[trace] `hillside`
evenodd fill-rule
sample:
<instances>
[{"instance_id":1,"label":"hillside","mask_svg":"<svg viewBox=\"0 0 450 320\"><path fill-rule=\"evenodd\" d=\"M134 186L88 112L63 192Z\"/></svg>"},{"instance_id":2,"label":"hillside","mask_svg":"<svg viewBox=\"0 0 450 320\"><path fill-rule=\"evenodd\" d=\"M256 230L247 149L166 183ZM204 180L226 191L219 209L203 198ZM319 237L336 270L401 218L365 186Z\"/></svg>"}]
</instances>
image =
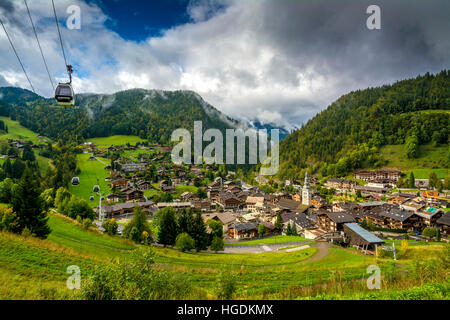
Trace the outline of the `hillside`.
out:
<instances>
[{"instance_id":1,"label":"hillside","mask_svg":"<svg viewBox=\"0 0 450 320\"><path fill-rule=\"evenodd\" d=\"M241 299L367 299L447 299L448 283L436 284L441 278L435 273L424 282L425 269L414 269L419 259L431 260L439 264L439 257L447 245L439 244L417 243L410 241L411 246L406 252L399 251L399 260L395 263L390 259L378 259L360 254L354 250L331 247L322 257L316 256L318 250L314 248L291 252L269 252L256 254L234 253L221 254L207 253L185 253L169 248L153 248L157 270L164 271L181 276L195 289L193 299L215 298L217 280L221 272L231 272L237 280L237 297ZM0 299L79 299L80 292L66 289L66 281L69 275L65 272L68 266L75 265L80 266L83 282L91 276L96 267L106 267L126 258L139 246L118 237L110 237L94 231L86 231L69 218L51 213L49 222L52 232L46 240L20 236L0 231ZM375 293L367 289L365 281L367 266L376 263L382 270L382 274L387 275L383 281L384 290Z\"/></svg>"},{"instance_id":2,"label":"hillside","mask_svg":"<svg viewBox=\"0 0 450 320\"><path fill-rule=\"evenodd\" d=\"M137 89L123 91L108 95L94 94L82 94L76 96L76 104L79 108L61 108L55 107L54 99L45 99L18 88L5 87L0 89L0 96L4 97L3 103L0 107L0 115L9 116L14 120L18 120L23 126L35 132L56 139L63 139L76 138L79 143L83 138L104 137L115 135L132 135L158 143L167 143L170 139L171 133L178 128L184 128L192 130L194 121L203 121L203 128L216 128L221 130L241 126L240 123L226 116L205 101L196 93L189 91L164 91Z\"/></svg>"},{"instance_id":3,"label":"hillside","mask_svg":"<svg viewBox=\"0 0 450 320\"><path fill-rule=\"evenodd\" d=\"M450 111L450 71L443 71L436 75L427 74L413 79L400 81L391 85L352 92L343 96L281 142L280 149L280 165L279 178L302 176L306 168L323 176L344 176L356 168L372 168L390 166L405 169L423 168L448 169L450 153L437 150L448 150ZM395 157L387 150L389 145L401 150L410 161L402 163L398 162L399 156ZM421 151L423 145L429 145L425 154ZM416 158L423 158L419 163Z\"/></svg>"}]
</instances>

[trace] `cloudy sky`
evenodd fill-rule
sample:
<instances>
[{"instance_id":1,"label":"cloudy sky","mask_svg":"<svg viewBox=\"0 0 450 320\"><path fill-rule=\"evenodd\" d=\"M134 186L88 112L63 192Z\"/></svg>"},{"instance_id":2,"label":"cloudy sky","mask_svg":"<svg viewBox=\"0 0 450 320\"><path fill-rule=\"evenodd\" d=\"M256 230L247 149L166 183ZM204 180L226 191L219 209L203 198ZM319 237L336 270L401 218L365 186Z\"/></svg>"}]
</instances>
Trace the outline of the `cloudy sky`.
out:
<instances>
[{"instance_id":1,"label":"cloudy sky","mask_svg":"<svg viewBox=\"0 0 450 320\"><path fill-rule=\"evenodd\" d=\"M350 91L389 83L428 72L434 73L450 68L450 0L331 1L307 0L149 0L55 0L68 59L74 67L74 89L78 92L110 93L135 87L151 89L186 89L196 91L207 101L223 112L235 118L271 122L288 127L299 126L340 96ZM37 93L48 97L52 95L52 88L44 67L25 8L23 0L0 0L0 16L13 40ZM50 0L27 0L54 81L65 81L65 71ZM0 29L0 86L11 85L30 88L2 29ZM376 3L381 9L381 30L370 30L366 27L367 7ZM67 9L71 4L81 7L81 30L69 30L66 25Z\"/></svg>"}]
</instances>

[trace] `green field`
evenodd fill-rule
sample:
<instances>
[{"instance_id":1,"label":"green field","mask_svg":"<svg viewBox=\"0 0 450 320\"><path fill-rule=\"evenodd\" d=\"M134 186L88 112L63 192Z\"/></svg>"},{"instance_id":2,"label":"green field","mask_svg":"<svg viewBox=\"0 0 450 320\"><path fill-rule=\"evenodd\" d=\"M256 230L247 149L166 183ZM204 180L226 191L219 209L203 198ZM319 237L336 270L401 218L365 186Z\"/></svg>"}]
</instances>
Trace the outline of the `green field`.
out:
<instances>
[{"instance_id":1,"label":"green field","mask_svg":"<svg viewBox=\"0 0 450 320\"><path fill-rule=\"evenodd\" d=\"M87 141L90 142L94 143L97 147L102 148L107 148L114 145L116 146L129 144L134 145L139 142L144 141L144 139L142 139L137 136L133 136L115 135L115 136L96 138L92 138Z\"/></svg>"},{"instance_id":2,"label":"green field","mask_svg":"<svg viewBox=\"0 0 450 320\"><path fill-rule=\"evenodd\" d=\"M430 144L419 146L419 156L415 159L408 159L405 154L404 145L387 145L380 148L380 152L382 155L388 162L387 167L395 167L409 174L412 169L414 173L415 178L423 179L427 179L432 171L436 173L439 178L443 178L449 174L448 165L448 146L440 146L434 147Z\"/></svg>"},{"instance_id":3,"label":"green field","mask_svg":"<svg viewBox=\"0 0 450 320\"><path fill-rule=\"evenodd\" d=\"M277 236L269 237L267 238L254 240L231 243L229 243L225 244L228 246L244 246L253 245L268 244L285 243L294 242L307 241L311 241L311 240L304 238L300 236L291 236L281 235Z\"/></svg>"},{"instance_id":4,"label":"green field","mask_svg":"<svg viewBox=\"0 0 450 320\"><path fill-rule=\"evenodd\" d=\"M100 185L100 191L105 193L105 195L111 193L109 186L109 182L104 180L109 176L109 172L105 168L105 163L110 164L110 159L98 158L103 162L97 161L89 161L90 154L77 154L77 164L81 172L79 176L80 180L80 184L76 186L69 185L69 191L75 195L89 202L93 207L98 205L99 201L99 197L93 193L93 189L94 185ZM94 201L89 200L91 195L95 197Z\"/></svg>"},{"instance_id":5,"label":"green field","mask_svg":"<svg viewBox=\"0 0 450 320\"><path fill-rule=\"evenodd\" d=\"M269 252L258 254L226 254L183 252L168 248L154 248L156 255L156 268L185 277L194 288L203 292L199 297L208 297L214 299L217 278L221 272L230 272L236 275L237 286L236 297L242 299L301 299L305 298L340 299L344 298L357 299L366 299L374 294L380 299L411 298L426 299L441 298L448 299L448 281L441 281L439 285L432 275L421 280L416 280L414 272L409 274L418 259L427 261L437 259L442 253L443 244L429 244L411 247L403 254L399 252L400 259L395 263L390 259L376 259L371 256L365 256L352 249L330 248L322 258L314 259L318 252L318 248L310 248L293 252ZM96 266L103 266L124 258L138 246L118 237L106 236L95 231L86 231L69 218L58 215L51 215L49 222L52 232L47 240L42 240L0 232L0 299L78 299L77 292L66 289L67 267L73 265L79 266L82 274L82 281L88 277ZM365 283L367 265L376 264L382 269L384 291L374 293L366 288Z\"/></svg>"},{"instance_id":6,"label":"green field","mask_svg":"<svg viewBox=\"0 0 450 320\"><path fill-rule=\"evenodd\" d=\"M10 118L6 117L0 117L0 120L3 120L8 127L8 134L0 134L0 139L11 139L31 141L36 144L42 143L43 141L39 141L38 134L20 125L19 122L11 120ZM46 137L44 141L49 141Z\"/></svg>"}]
</instances>

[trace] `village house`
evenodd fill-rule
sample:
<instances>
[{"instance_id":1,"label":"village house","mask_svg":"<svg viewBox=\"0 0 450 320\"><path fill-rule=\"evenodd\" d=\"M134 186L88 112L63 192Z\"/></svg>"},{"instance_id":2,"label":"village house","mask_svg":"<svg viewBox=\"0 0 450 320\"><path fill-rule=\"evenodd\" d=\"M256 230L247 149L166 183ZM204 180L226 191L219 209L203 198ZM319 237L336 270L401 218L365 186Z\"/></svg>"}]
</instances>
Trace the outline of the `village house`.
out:
<instances>
[{"instance_id":1,"label":"village house","mask_svg":"<svg viewBox=\"0 0 450 320\"><path fill-rule=\"evenodd\" d=\"M120 190L120 194L123 201L128 202L134 202L140 200L144 198L144 196L143 191L132 188L124 188Z\"/></svg>"},{"instance_id":2,"label":"village house","mask_svg":"<svg viewBox=\"0 0 450 320\"><path fill-rule=\"evenodd\" d=\"M331 188L336 190L340 192L349 192L353 191L355 186L356 186L356 182L351 180L340 179L336 178L331 178L329 179L328 179L324 186L328 188Z\"/></svg>"},{"instance_id":3,"label":"village house","mask_svg":"<svg viewBox=\"0 0 450 320\"><path fill-rule=\"evenodd\" d=\"M342 230L345 223L350 223L355 221L354 217L350 214L343 212L336 212L322 211L317 214L317 219L316 223L321 229L327 232L337 232Z\"/></svg>"},{"instance_id":4,"label":"village house","mask_svg":"<svg viewBox=\"0 0 450 320\"><path fill-rule=\"evenodd\" d=\"M229 209L238 209L241 204L241 202L235 195L228 191L224 191L219 193L217 197L216 202L218 204L226 210Z\"/></svg>"},{"instance_id":5,"label":"village house","mask_svg":"<svg viewBox=\"0 0 450 320\"><path fill-rule=\"evenodd\" d=\"M415 214L416 215L422 218L423 226L423 228L428 227L436 227L438 218L441 218L444 213L443 209L438 209L431 207L424 211L416 211Z\"/></svg>"},{"instance_id":6,"label":"village house","mask_svg":"<svg viewBox=\"0 0 450 320\"><path fill-rule=\"evenodd\" d=\"M192 207L194 206L190 203L192 202L160 202L156 204L157 209L160 210L168 207L172 207L173 208L177 211L184 209L194 208Z\"/></svg>"},{"instance_id":7,"label":"village house","mask_svg":"<svg viewBox=\"0 0 450 320\"><path fill-rule=\"evenodd\" d=\"M151 182L143 180L140 180L135 183L136 188L140 190L149 190L153 189Z\"/></svg>"},{"instance_id":8,"label":"village house","mask_svg":"<svg viewBox=\"0 0 450 320\"><path fill-rule=\"evenodd\" d=\"M209 220L213 220L220 221L222 224L224 233L228 232L229 227L233 224L237 223L237 216L235 213L231 212L220 212L216 213L206 213L201 215L206 223Z\"/></svg>"},{"instance_id":9,"label":"village house","mask_svg":"<svg viewBox=\"0 0 450 320\"><path fill-rule=\"evenodd\" d=\"M310 229L314 227L312 223L307 217L305 213L298 213L286 212L282 214L281 215L283 222L284 230L286 229L288 224L292 226L293 224L296 228L296 230L299 235L302 235L306 229Z\"/></svg>"},{"instance_id":10,"label":"village house","mask_svg":"<svg viewBox=\"0 0 450 320\"><path fill-rule=\"evenodd\" d=\"M119 163L121 170L122 171L126 173L141 171L144 171L146 168L146 164L144 163L129 162L125 163Z\"/></svg>"},{"instance_id":11,"label":"village house","mask_svg":"<svg viewBox=\"0 0 450 320\"><path fill-rule=\"evenodd\" d=\"M147 202L125 203L119 203L112 205L102 205L101 209L107 219L124 217L125 216L132 215L135 207L137 206L141 208L146 213L151 217L157 210L152 201L145 201ZM95 213L99 216L99 212L98 207L93 209Z\"/></svg>"},{"instance_id":12,"label":"village house","mask_svg":"<svg viewBox=\"0 0 450 320\"><path fill-rule=\"evenodd\" d=\"M436 221L437 227L441 229L442 234L447 235L447 236L450 235L450 212L446 212Z\"/></svg>"},{"instance_id":13,"label":"village house","mask_svg":"<svg viewBox=\"0 0 450 320\"><path fill-rule=\"evenodd\" d=\"M378 170L374 171L366 170L358 170L354 172L354 178L359 180L363 180L369 182L377 182L384 183L382 182L391 183L397 183L401 175L401 171L393 169L387 169L383 170Z\"/></svg>"},{"instance_id":14,"label":"village house","mask_svg":"<svg viewBox=\"0 0 450 320\"><path fill-rule=\"evenodd\" d=\"M228 230L228 236L233 239L241 239L252 238L256 236L258 230L256 225L252 223L237 223L230 225L230 226Z\"/></svg>"},{"instance_id":15,"label":"village house","mask_svg":"<svg viewBox=\"0 0 450 320\"><path fill-rule=\"evenodd\" d=\"M264 206L264 197L256 197L250 196L246 198L245 205L246 210L250 212L257 212L257 208Z\"/></svg>"},{"instance_id":16,"label":"village house","mask_svg":"<svg viewBox=\"0 0 450 320\"><path fill-rule=\"evenodd\" d=\"M112 180L110 184L110 187L111 189L116 188L124 188L128 186L128 180L124 178L117 178L119 179Z\"/></svg>"}]
</instances>

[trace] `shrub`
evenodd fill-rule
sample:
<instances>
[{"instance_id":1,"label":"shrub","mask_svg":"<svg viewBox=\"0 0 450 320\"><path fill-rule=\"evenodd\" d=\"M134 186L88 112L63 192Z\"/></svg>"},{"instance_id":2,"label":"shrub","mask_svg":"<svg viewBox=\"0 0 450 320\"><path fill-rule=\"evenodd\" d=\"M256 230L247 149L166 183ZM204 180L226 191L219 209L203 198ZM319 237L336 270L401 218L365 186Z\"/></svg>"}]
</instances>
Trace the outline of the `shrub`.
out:
<instances>
[{"instance_id":1,"label":"shrub","mask_svg":"<svg viewBox=\"0 0 450 320\"><path fill-rule=\"evenodd\" d=\"M161 271L154 270L154 259L155 255L152 249L140 248L131 253L129 258L119 263L96 268L91 276L85 281L83 281L81 291L81 298L89 300L154 300L187 299L192 290L189 284L183 276L171 274Z\"/></svg>"},{"instance_id":2,"label":"shrub","mask_svg":"<svg viewBox=\"0 0 450 320\"><path fill-rule=\"evenodd\" d=\"M431 238L436 236L436 229L431 227L428 227L423 230L422 235L426 237L430 237Z\"/></svg>"},{"instance_id":3,"label":"shrub","mask_svg":"<svg viewBox=\"0 0 450 320\"><path fill-rule=\"evenodd\" d=\"M195 248L195 242L190 235L186 233L181 233L183 234L178 235L176 239L176 247L182 251L182 252L189 251L194 248Z\"/></svg>"},{"instance_id":4,"label":"shrub","mask_svg":"<svg viewBox=\"0 0 450 320\"><path fill-rule=\"evenodd\" d=\"M112 218L112 219L104 221L102 225L102 228L105 229L105 233L109 235L113 236L117 234L118 226L118 224L114 218Z\"/></svg>"},{"instance_id":5,"label":"shrub","mask_svg":"<svg viewBox=\"0 0 450 320\"><path fill-rule=\"evenodd\" d=\"M84 218L82 224L83 228L87 230L93 225L91 220L88 218Z\"/></svg>"},{"instance_id":6,"label":"shrub","mask_svg":"<svg viewBox=\"0 0 450 320\"><path fill-rule=\"evenodd\" d=\"M211 247L210 245L211 250L216 251L214 252L223 251L224 249L224 243L223 239L218 237L214 237L211 243Z\"/></svg>"},{"instance_id":7,"label":"shrub","mask_svg":"<svg viewBox=\"0 0 450 320\"><path fill-rule=\"evenodd\" d=\"M216 291L217 295L217 299L228 300L232 299L237 289L236 279L236 275L235 275L231 272L221 272L218 277Z\"/></svg>"}]
</instances>

